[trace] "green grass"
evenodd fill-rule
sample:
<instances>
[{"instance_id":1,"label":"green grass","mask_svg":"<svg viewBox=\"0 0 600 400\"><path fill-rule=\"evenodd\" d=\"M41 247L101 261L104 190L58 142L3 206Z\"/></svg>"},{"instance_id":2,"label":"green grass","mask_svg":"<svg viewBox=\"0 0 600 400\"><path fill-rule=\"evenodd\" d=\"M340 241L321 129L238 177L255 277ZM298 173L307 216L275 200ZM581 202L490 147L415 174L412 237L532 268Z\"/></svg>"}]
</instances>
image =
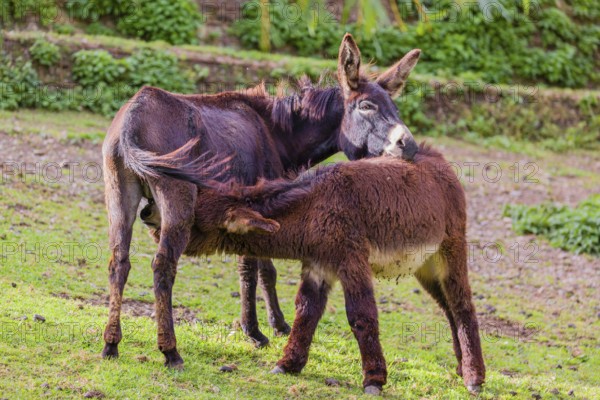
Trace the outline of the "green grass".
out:
<instances>
[{"instance_id":1,"label":"green grass","mask_svg":"<svg viewBox=\"0 0 600 400\"><path fill-rule=\"evenodd\" d=\"M235 323L239 314L239 299L230 295L239 289L234 257L210 256L210 261L182 257L174 290L174 304L195 312L198 322L176 324L178 347L186 363L184 372L167 371L162 365L163 357L156 347L156 323L150 318L123 314L124 337L118 360L101 360L102 334L108 311L102 303L107 293L107 222L102 200L103 182L82 183L80 191L67 182L50 183L29 179L25 184L18 179L3 179L0 184L0 289L4 296L0 309L0 398L80 398L89 391L98 390L108 398L325 398L362 398L360 357L356 343L346 321L343 299L339 284L334 290L321 323L305 370L298 376L273 376L268 373L281 354L287 338L271 337L271 347L257 350L246 341ZM544 302L530 302L531 293L519 292L520 277L497 287L475 272L471 277L475 293L485 293L486 301L474 300L481 311L486 303L498 307L497 317L513 321L516 325L532 324L538 332L526 340L503 330L499 336L490 327L483 329L483 348L489 374L481 399L526 399L537 393L545 399L600 398L600 350L596 342L600 321L588 308L599 305L595 292L589 292L589 305L557 316L547 314ZM455 371L456 365L444 316L427 294L412 292L419 284L412 278L397 282L380 281L375 284L380 313L381 339L390 374L383 397L403 399L471 399ZM22 129L14 134L44 133L61 138L85 136L97 139L109 120L86 113L51 113L24 111L0 114L1 125L17 120ZM149 309L153 300L150 264L155 246L139 222L135 223L133 266L125 291L125 299L134 299ZM294 297L300 270L298 261L277 261L280 301L288 323L294 321ZM268 332L263 301L258 303L262 331ZM235 364L238 370L230 374L218 372L220 365ZM326 377L340 380L342 387L325 386ZM46 323L33 321L34 314L45 316ZM446 144L462 146L459 142L443 139ZM570 323L576 324L576 329L567 328Z\"/></svg>"},{"instance_id":2,"label":"green grass","mask_svg":"<svg viewBox=\"0 0 600 400\"><path fill-rule=\"evenodd\" d=\"M56 112L39 110L19 109L21 110L11 111L0 110L0 131L13 135L18 135L24 133L31 133L50 136L65 141L77 141L86 140L94 143L98 143L102 141L110 124L111 119L100 115L82 111L62 111L58 119Z\"/></svg>"}]
</instances>

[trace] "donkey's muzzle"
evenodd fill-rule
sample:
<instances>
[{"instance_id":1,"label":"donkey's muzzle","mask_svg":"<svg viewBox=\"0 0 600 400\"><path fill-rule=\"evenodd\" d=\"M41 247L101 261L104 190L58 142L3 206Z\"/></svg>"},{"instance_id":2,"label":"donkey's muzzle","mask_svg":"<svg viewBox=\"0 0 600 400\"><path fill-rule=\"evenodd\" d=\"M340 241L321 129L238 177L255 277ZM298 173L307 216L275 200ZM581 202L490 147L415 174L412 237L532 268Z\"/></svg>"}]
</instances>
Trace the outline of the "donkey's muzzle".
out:
<instances>
[{"instance_id":1,"label":"donkey's muzzle","mask_svg":"<svg viewBox=\"0 0 600 400\"><path fill-rule=\"evenodd\" d=\"M388 137L388 144L384 150L385 154L401 158L411 162L418 151L418 145L411 133L405 125L399 124L392 129Z\"/></svg>"}]
</instances>

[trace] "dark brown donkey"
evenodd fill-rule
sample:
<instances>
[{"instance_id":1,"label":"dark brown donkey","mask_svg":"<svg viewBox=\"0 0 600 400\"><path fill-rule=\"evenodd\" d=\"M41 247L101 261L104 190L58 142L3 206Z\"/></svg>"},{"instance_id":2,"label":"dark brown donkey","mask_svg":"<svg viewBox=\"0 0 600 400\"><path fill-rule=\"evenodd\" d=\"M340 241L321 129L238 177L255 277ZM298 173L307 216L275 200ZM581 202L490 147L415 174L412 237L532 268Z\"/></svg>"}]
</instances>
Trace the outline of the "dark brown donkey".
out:
<instances>
[{"instance_id":1,"label":"dark brown donkey","mask_svg":"<svg viewBox=\"0 0 600 400\"><path fill-rule=\"evenodd\" d=\"M324 310L329 292L335 281L340 281L344 291L347 316L361 352L365 392L377 394L386 382L387 370L379 340L377 311L372 282L373 276L391 278L413 274L444 310L449 321L458 368L469 391L477 394L485 378L485 369L480 344L477 321L467 274L466 207L463 189L452 169L439 153L422 146L412 163L389 156L329 166L302 174L294 181L264 181L253 187L240 187L203 181L202 175L189 168L177 169L148 156L140 162L163 173L195 183L204 188L199 194L204 200L202 206L196 208L194 229L198 237L186 249L187 253L200 255L220 252L240 254L255 257L298 259L302 261L302 280L296 300L296 317L288 343L273 373L300 372L306 364L313 335ZM154 238L162 240L157 230Z\"/></svg>"},{"instance_id":2,"label":"dark brown donkey","mask_svg":"<svg viewBox=\"0 0 600 400\"><path fill-rule=\"evenodd\" d=\"M340 48L339 67L340 87L313 88L305 79L298 94L286 97L271 97L261 87L245 92L228 92L215 95L179 95L148 87L143 88L118 112L109 129L103 148L106 201L109 220L109 241L111 252L109 267L110 294L109 319L104 334L105 346L102 353L104 357L116 357L121 337L120 314L123 292L130 268L129 252L133 225L141 198L149 199L149 204L142 212L146 218L154 212L160 214L161 239L153 263L159 349L165 354L167 367L182 367L183 361L177 351L172 317L171 296L179 258L190 242L197 240L197 233L192 230L195 208L203 206L204 200L192 184L157 175L142 162L147 155L171 153L193 139L199 139L190 156L200 155L230 157L230 166L220 179L235 178L244 184L254 184L259 177L276 178L288 171L316 163L341 150L351 159L380 155L385 152L410 160L417 151L417 144L400 118L391 97L399 94L419 56L419 50L413 50L373 82L359 81L360 53L351 36L346 34ZM244 257L239 266L242 303L241 323L244 332L259 344L265 344L268 340L259 330L256 316L255 295L258 275L264 289L270 324L279 332L287 333L289 329L279 308L275 288L276 272L270 260Z\"/></svg>"}]
</instances>

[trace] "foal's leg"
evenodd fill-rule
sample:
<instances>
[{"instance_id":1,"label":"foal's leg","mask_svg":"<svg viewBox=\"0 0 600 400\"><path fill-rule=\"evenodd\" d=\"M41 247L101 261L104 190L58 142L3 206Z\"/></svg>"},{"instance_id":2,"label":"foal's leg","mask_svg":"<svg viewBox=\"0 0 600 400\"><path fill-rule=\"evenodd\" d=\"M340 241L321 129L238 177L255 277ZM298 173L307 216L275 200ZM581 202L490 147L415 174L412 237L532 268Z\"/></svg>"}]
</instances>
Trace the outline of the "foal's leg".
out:
<instances>
[{"instance_id":1,"label":"foal's leg","mask_svg":"<svg viewBox=\"0 0 600 400\"><path fill-rule=\"evenodd\" d=\"M418 280L426 291L429 293L442 309L448 320L452 336L454 352L458 362L457 369L457 374L462 377L462 354L458 337L456 325L445 295L438 277L438 273L436 270L436 263L442 260L440 254L436 254L431 256L431 257L423 267L417 271L415 275Z\"/></svg>"},{"instance_id":2,"label":"foal's leg","mask_svg":"<svg viewBox=\"0 0 600 400\"><path fill-rule=\"evenodd\" d=\"M284 316L280 308L276 288L277 272L271 260L259 260L259 279L266 302L269 322L270 326L273 328L276 335L285 335L289 334L291 330L290 326L286 322Z\"/></svg>"},{"instance_id":3,"label":"foal's leg","mask_svg":"<svg viewBox=\"0 0 600 400\"><path fill-rule=\"evenodd\" d=\"M302 279L296 299L296 315L288 342L284 350L284 356L277 362L277 366L270 372L275 373L284 373L289 372L296 373L300 372L307 363L309 350L316 328L325 308L329 292L334 281L327 279L311 268L316 268L309 264L304 264L303 267Z\"/></svg>"},{"instance_id":4,"label":"foal's leg","mask_svg":"<svg viewBox=\"0 0 600 400\"><path fill-rule=\"evenodd\" d=\"M366 394L379 394L387 379L387 372L386 365L379 339L378 320L378 313L373 289L371 269L367 261L354 260L343 265L337 273L344 290L347 318L353 333L357 341L361 352L363 376L364 376L363 385Z\"/></svg>"},{"instance_id":5,"label":"foal's leg","mask_svg":"<svg viewBox=\"0 0 600 400\"><path fill-rule=\"evenodd\" d=\"M462 355L462 370L464 382L471 393L478 393L485 379L485 367L481 347L477 319L468 280L467 263L467 251L465 239L450 239L443 243L441 251L448 265L447 273L441 280L441 285L455 322Z\"/></svg>"},{"instance_id":6,"label":"foal's leg","mask_svg":"<svg viewBox=\"0 0 600 400\"><path fill-rule=\"evenodd\" d=\"M175 183L169 179L159 179L154 187L155 191L155 199L160 208L161 218L161 228L159 246L152 264L154 275L154 285L156 316L158 331L158 348L165 356L165 366L179 369L183 367L183 360L177 351L172 310L172 290L176 276L178 260L187 246L193 221L194 205L196 197L196 190L194 186L179 182Z\"/></svg>"},{"instance_id":7,"label":"foal's leg","mask_svg":"<svg viewBox=\"0 0 600 400\"><path fill-rule=\"evenodd\" d=\"M241 326L244 333L255 342L256 347L261 347L265 346L269 343L269 339L260 331L258 324L256 306L256 291L258 275L257 274L259 267L259 260L254 258L246 257L240 257L238 268L240 288L241 308Z\"/></svg>"},{"instance_id":8,"label":"foal's leg","mask_svg":"<svg viewBox=\"0 0 600 400\"><path fill-rule=\"evenodd\" d=\"M111 254L108 268L109 272L110 297L108 322L104 332L105 345L101 355L105 358L118 357L118 345L122 338L120 319L123 292L131 266L129 256L129 252L132 235L132 227L136 217L137 209L142 195L140 183L136 177L125 168L120 158L107 156L104 163L105 193L109 224L109 243Z\"/></svg>"}]
</instances>

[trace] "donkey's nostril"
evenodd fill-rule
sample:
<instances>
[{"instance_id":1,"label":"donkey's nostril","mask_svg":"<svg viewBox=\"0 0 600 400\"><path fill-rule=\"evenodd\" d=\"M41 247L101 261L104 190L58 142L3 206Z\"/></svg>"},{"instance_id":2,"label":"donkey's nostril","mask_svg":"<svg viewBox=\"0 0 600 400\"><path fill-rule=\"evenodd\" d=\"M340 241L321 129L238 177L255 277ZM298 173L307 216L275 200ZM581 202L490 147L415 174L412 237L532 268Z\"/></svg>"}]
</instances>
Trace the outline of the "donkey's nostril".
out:
<instances>
[{"instance_id":1,"label":"donkey's nostril","mask_svg":"<svg viewBox=\"0 0 600 400\"><path fill-rule=\"evenodd\" d=\"M403 148L404 146L405 148L405 141L402 137L402 139L398 140L397 144L398 146Z\"/></svg>"}]
</instances>

